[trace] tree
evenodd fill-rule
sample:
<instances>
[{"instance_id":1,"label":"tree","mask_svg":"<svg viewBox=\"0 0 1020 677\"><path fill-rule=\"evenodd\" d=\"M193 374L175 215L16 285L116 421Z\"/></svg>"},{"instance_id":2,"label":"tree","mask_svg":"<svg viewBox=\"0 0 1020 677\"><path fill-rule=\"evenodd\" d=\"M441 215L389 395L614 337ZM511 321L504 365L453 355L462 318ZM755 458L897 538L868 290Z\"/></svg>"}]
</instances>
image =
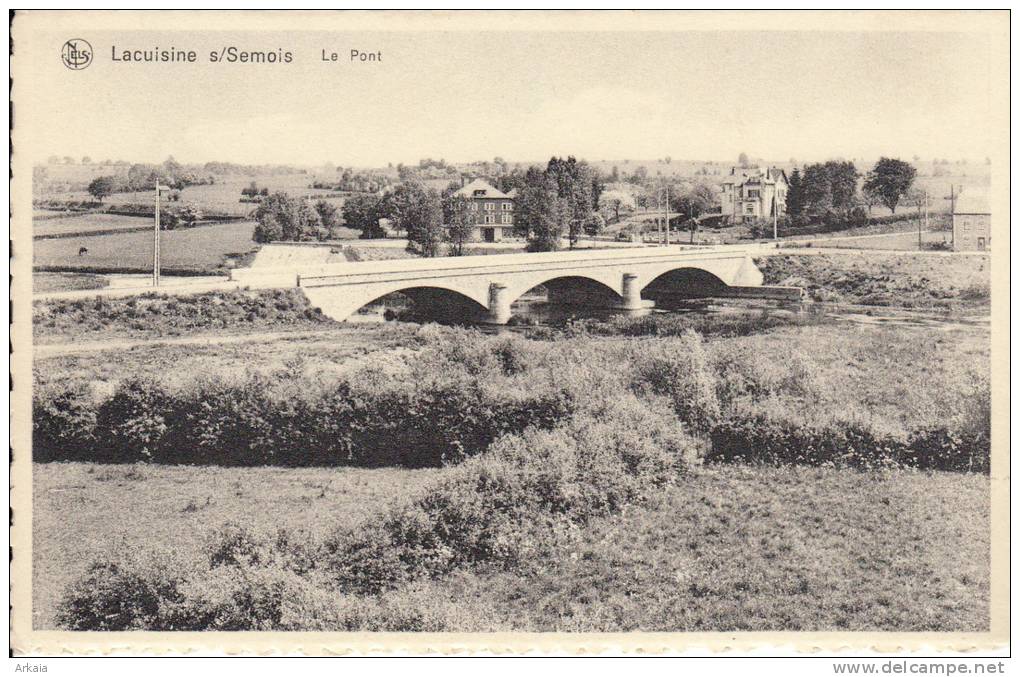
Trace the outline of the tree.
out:
<instances>
[{"instance_id":1,"label":"tree","mask_svg":"<svg viewBox=\"0 0 1020 677\"><path fill-rule=\"evenodd\" d=\"M523 184L519 191L515 206L515 231L527 237L529 251L554 251L559 249L561 238L566 229L567 209L565 201L558 197L558 190L555 180L538 167L530 167L525 174Z\"/></svg>"},{"instance_id":2,"label":"tree","mask_svg":"<svg viewBox=\"0 0 1020 677\"><path fill-rule=\"evenodd\" d=\"M608 190L601 197L601 202L609 208L613 210L615 221L620 221L620 208L634 209L635 203L633 196L629 193L619 190Z\"/></svg>"},{"instance_id":3,"label":"tree","mask_svg":"<svg viewBox=\"0 0 1020 677\"><path fill-rule=\"evenodd\" d=\"M786 199L786 213L795 218L800 216L803 212L805 203L804 196L804 190L801 173L799 168L795 167L792 172L789 178Z\"/></svg>"},{"instance_id":4,"label":"tree","mask_svg":"<svg viewBox=\"0 0 1020 677\"><path fill-rule=\"evenodd\" d=\"M596 237L605 230L606 223L602 215L596 212L592 212L583 226L585 234L589 235L592 239L593 247L595 242Z\"/></svg>"},{"instance_id":5,"label":"tree","mask_svg":"<svg viewBox=\"0 0 1020 677\"><path fill-rule=\"evenodd\" d=\"M279 222L274 215L270 213L266 213L257 221L253 235L253 241L260 243L266 243L276 241L283 239L283 229Z\"/></svg>"},{"instance_id":6,"label":"tree","mask_svg":"<svg viewBox=\"0 0 1020 677\"><path fill-rule=\"evenodd\" d=\"M103 199L113 193L115 185L115 180L113 176L101 176L92 180L88 186L87 191L101 203L103 202Z\"/></svg>"},{"instance_id":7,"label":"tree","mask_svg":"<svg viewBox=\"0 0 1020 677\"><path fill-rule=\"evenodd\" d=\"M867 208L869 216L871 214L873 206L882 203L882 197L866 182L862 189L862 199Z\"/></svg>"},{"instance_id":8,"label":"tree","mask_svg":"<svg viewBox=\"0 0 1020 677\"><path fill-rule=\"evenodd\" d=\"M684 227L690 231L692 244L694 241L695 234L700 225L700 218L712 208L717 202L717 196L715 191L710 185L703 183L696 183L688 187L677 189L677 198L673 203L678 214L685 218Z\"/></svg>"},{"instance_id":9,"label":"tree","mask_svg":"<svg viewBox=\"0 0 1020 677\"><path fill-rule=\"evenodd\" d=\"M181 224L186 227L193 227L197 221L201 219L202 214L198 209L193 206L189 205L181 209L178 214Z\"/></svg>"},{"instance_id":10,"label":"tree","mask_svg":"<svg viewBox=\"0 0 1020 677\"><path fill-rule=\"evenodd\" d=\"M398 229L406 231L408 240L408 249L426 257L434 257L438 255L443 236L443 220L442 207L439 195L435 190L426 190L422 184L415 182L409 182L400 186L391 194L392 218Z\"/></svg>"},{"instance_id":11,"label":"tree","mask_svg":"<svg viewBox=\"0 0 1020 677\"><path fill-rule=\"evenodd\" d=\"M857 204L857 180L859 175L852 162L838 161L829 161L824 163L806 165L800 179L800 186L799 194L795 196L795 202L799 200L800 214L814 218L830 218L832 213L838 214L839 218L846 219L851 211Z\"/></svg>"},{"instance_id":12,"label":"tree","mask_svg":"<svg viewBox=\"0 0 1020 677\"><path fill-rule=\"evenodd\" d=\"M642 184L646 181L648 173L647 169L644 165L637 167L634 172L630 178L630 182L637 184Z\"/></svg>"},{"instance_id":13,"label":"tree","mask_svg":"<svg viewBox=\"0 0 1020 677\"><path fill-rule=\"evenodd\" d=\"M320 200L315 203L314 207L320 219L321 227L330 232L340 225L340 218L338 212L337 207L333 204L324 200Z\"/></svg>"},{"instance_id":14,"label":"tree","mask_svg":"<svg viewBox=\"0 0 1020 677\"><path fill-rule=\"evenodd\" d=\"M916 175L916 169L909 163L896 159L882 157L868 174L864 187L865 191L878 196L883 204L889 208L891 212L895 213L896 207L902 197L910 188Z\"/></svg>"},{"instance_id":15,"label":"tree","mask_svg":"<svg viewBox=\"0 0 1020 677\"><path fill-rule=\"evenodd\" d=\"M379 223L379 219L382 218L381 203L382 199L373 194L357 194L345 200L342 209L342 214L345 226L352 229L361 230L361 239L372 239L385 237L386 233Z\"/></svg>"},{"instance_id":16,"label":"tree","mask_svg":"<svg viewBox=\"0 0 1020 677\"><path fill-rule=\"evenodd\" d=\"M291 198L284 192L275 192L259 203L258 207L255 211L255 217L262 228L256 227L254 239L258 242L267 242L272 240L258 239L269 234L277 235L273 239L292 241L301 241L310 239L316 235L315 230L319 224L314 211L304 201Z\"/></svg>"},{"instance_id":17,"label":"tree","mask_svg":"<svg viewBox=\"0 0 1020 677\"><path fill-rule=\"evenodd\" d=\"M746 153L740 152L738 159L738 164L743 168L747 168L749 165L749 159Z\"/></svg>"},{"instance_id":18,"label":"tree","mask_svg":"<svg viewBox=\"0 0 1020 677\"><path fill-rule=\"evenodd\" d=\"M568 234L570 246L574 247L589 220L597 208L599 195L602 190L601 181L595 171L584 161L578 161L572 155L565 159L555 157L551 158L547 166L546 173L556 182L558 196L566 201L568 212Z\"/></svg>"},{"instance_id":19,"label":"tree","mask_svg":"<svg viewBox=\"0 0 1020 677\"><path fill-rule=\"evenodd\" d=\"M443 209L446 226L445 239L449 243L451 256L461 256L465 244L473 239L474 231L474 220L470 208L470 202L467 198L450 194L444 201Z\"/></svg>"},{"instance_id":20,"label":"tree","mask_svg":"<svg viewBox=\"0 0 1020 677\"><path fill-rule=\"evenodd\" d=\"M86 155L82 157L81 162L82 165L88 165L92 164L92 160L91 157Z\"/></svg>"}]
</instances>

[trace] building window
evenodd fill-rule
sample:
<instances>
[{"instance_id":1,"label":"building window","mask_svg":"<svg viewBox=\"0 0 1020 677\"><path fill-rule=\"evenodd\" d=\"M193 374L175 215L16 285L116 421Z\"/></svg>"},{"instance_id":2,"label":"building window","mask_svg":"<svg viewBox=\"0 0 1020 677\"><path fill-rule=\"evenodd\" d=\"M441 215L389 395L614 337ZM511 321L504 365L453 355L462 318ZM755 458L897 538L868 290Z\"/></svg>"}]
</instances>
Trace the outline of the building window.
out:
<instances>
[{"instance_id":1,"label":"building window","mask_svg":"<svg viewBox=\"0 0 1020 677\"><path fill-rule=\"evenodd\" d=\"M495 207L496 206L492 203L490 202L486 202L484 206L485 211L493 211Z\"/></svg>"},{"instance_id":2,"label":"building window","mask_svg":"<svg viewBox=\"0 0 1020 677\"><path fill-rule=\"evenodd\" d=\"M502 223L505 224L511 224L512 222L512 216L509 214L503 214L502 217Z\"/></svg>"},{"instance_id":3,"label":"building window","mask_svg":"<svg viewBox=\"0 0 1020 677\"><path fill-rule=\"evenodd\" d=\"M747 214L753 214L754 212L754 206L751 204L746 204L745 209Z\"/></svg>"},{"instance_id":4,"label":"building window","mask_svg":"<svg viewBox=\"0 0 1020 677\"><path fill-rule=\"evenodd\" d=\"M757 189L752 189L748 190L748 197L751 198L755 199L759 198L760 191Z\"/></svg>"},{"instance_id":5,"label":"building window","mask_svg":"<svg viewBox=\"0 0 1020 677\"><path fill-rule=\"evenodd\" d=\"M964 219L963 222L963 230L965 231L969 231L971 226L970 219Z\"/></svg>"},{"instance_id":6,"label":"building window","mask_svg":"<svg viewBox=\"0 0 1020 677\"><path fill-rule=\"evenodd\" d=\"M488 224L494 224L495 222L495 217L492 215L486 215L485 218L485 223Z\"/></svg>"},{"instance_id":7,"label":"building window","mask_svg":"<svg viewBox=\"0 0 1020 677\"><path fill-rule=\"evenodd\" d=\"M473 190L473 196L476 197L481 197L485 196L486 192L484 189Z\"/></svg>"},{"instance_id":8,"label":"building window","mask_svg":"<svg viewBox=\"0 0 1020 677\"><path fill-rule=\"evenodd\" d=\"M503 201L502 206L503 211L512 211L512 203L508 202L504 202Z\"/></svg>"}]
</instances>

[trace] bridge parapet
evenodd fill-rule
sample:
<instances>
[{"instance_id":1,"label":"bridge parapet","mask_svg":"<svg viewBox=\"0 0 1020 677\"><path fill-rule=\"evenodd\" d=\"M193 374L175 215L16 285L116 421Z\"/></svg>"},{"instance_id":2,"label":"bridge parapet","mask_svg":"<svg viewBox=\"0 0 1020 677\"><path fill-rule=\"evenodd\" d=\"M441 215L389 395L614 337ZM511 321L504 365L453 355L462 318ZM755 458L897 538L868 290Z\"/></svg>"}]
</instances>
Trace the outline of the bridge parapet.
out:
<instances>
[{"instance_id":1,"label":"bridge parapet","mask_svg":"<svg viewBox=\"0 0 1020 677\"><path fill-rule=\"evenodd\" d=\"M308 267L266 267L234 270L231 279L252 287L296 286L302 288L311 301L335 319L342 320L364 305L392 292L426 288L446 290L470 299L491 322L501 323L509 320L509 305L527 291L539 285L558 281L558 293L581 298L582 286L590 292L604 290L589 297L617 308L636 309L650 305L641 299L641 291L661 275L684 268L696 269L710 274L726 285L757 286L762 285L762 275L753 262L747 249L728 246L714 247L664 247L500 255L426 259L403 259L342 263Z\"/></svg>"}]
</instances>

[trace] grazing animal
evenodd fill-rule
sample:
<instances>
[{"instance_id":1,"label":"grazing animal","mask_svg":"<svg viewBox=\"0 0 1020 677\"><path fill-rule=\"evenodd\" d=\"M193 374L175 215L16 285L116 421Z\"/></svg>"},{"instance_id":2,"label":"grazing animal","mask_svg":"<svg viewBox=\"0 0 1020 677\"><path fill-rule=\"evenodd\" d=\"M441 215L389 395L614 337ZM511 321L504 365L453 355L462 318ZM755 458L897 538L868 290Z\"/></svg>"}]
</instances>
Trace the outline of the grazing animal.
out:
<instances>
[{"instance_id":1,"label":"grazing animal","mask_svg":"<svg viewBox=\"0 0 1020 677\"><path fill-rule=\"evenodd\" d=\"M78 252L78 256L82 256L88 253L88 251L89 251L87 247L80 247Z\"/></svg>"}]
</instances>

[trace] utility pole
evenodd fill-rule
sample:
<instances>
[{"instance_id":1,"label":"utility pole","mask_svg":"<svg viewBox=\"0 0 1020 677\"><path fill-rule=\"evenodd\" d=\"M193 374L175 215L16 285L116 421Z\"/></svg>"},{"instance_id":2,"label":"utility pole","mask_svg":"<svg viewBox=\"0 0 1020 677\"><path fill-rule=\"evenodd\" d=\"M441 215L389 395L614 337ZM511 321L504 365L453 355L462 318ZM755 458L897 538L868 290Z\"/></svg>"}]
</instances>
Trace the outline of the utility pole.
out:
<instances>
[{"instance_id":1,"label":"utility pole","mask_svg":"<svg viewBox=\"0 0 1020 677\"><path fill-rule=\"evenodd\" d=\"M772 203L773 219L773 239L778 241L778 207L776 198L775 191L774 191Z\"/></svg>"},{"instance_id":2,"label":"utility pole","mask_svg":"<svg viewBox=\"0 0 1020 677\"><path fill-rule=\"evenodd\" d=\"M950 200L951 204L950 215L950 223L952 230L951 246L955 251L955 225L953 219L953 215L955 212L955 201L956 197L955 192L955 185L951 184L951 195L947 198L942 198Z\"/></svg>"},{"instance_id":3,"label":"utility pole","mask_svg":"<svg viewBox=\"0 0 1020 677\"><path fill-rule=\"evenodd\" d=\"M668 183L666 183L665 188L665 202L664 206L665 212L666 236L666 245L668 246L670 243L670 233L669 210L669 190Z\"/></svg>"},{"instance_id":4,"label":"utility pole","mask_svg":"<svg viewBox=\"0 0 1020 677\"><path fill-rule=\"evenodd\" d=\"M169 187L160 185L158 176L155 183L154 235L152 283L154 287L160 285L160 195L161 191L170 191Z\"/></svg>"},{"instance_id":5,"label":"utility pole","mask_svg":"<svg viewBox=\"0 0 1020 677\"><path fill-rule=\"evenodd\" d=\"M152 281L153 287L158 286L160 281L160 269L159 265L160 257L160 189L158 175L155 182L155 200L154 223L153 267Z\"/></svg>"}]
</instances>

